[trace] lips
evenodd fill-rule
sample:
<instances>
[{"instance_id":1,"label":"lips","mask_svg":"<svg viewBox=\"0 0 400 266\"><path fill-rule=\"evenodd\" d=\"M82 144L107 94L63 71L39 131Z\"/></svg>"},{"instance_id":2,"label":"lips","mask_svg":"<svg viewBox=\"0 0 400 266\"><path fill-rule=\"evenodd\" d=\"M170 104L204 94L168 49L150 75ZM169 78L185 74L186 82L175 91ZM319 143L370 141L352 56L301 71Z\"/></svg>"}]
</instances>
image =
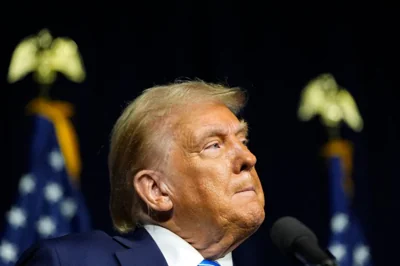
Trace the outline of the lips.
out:
<instances>
[{"instance_id":1,"label":"lips","mask_svg":"<svg viewBox=\"0 0 400 266\"><path fill-rule=\"evenodd\" d=\"M247 187L238 191L237 193L247 192L251 191L255 192L255 190L254 186L250 186L248 187Z\"/></svg>"}]
</instances>

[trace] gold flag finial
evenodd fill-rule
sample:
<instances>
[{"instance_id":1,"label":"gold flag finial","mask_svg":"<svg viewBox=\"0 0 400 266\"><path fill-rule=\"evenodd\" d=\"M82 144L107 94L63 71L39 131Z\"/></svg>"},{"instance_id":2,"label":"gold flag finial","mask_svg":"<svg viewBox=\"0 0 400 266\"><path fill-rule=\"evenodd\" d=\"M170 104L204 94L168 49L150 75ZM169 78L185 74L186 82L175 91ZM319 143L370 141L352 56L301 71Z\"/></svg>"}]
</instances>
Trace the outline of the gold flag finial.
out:
<instances>
[{"instance_id":1,"label":"gold flag finial","mask_svg":"<svg viewBox=\"0 0 400 266\"><path fill-rule=\"evenodd\" d=\"M359 133L363 128L363 121L356 104L353 98L349 92L337 84L333 76L329 73L325 73L310 81L305 87L302 92L298 113L299 120L305 121L309 120L315 116L319 116L324 125L329 128L338 128L342 121L346 123L350 128Z\"/></svg>"},{"instance_id":2,"label":"gold flag finial","mask_svg":"<svg viewBox=\"0 0 400 266\"><path fill-rule=\"evenodd\" d=\"M49 90L57 78L58 71L71 81L79 83L83 81L86 75L83 63L76 43L69 38L63 37L54 38L48 29L43 29L36 35L32 35L25 38L17 45L12 55L7 78L9 83L14 83L22 79L31 72L35 82L39 84L40 90L40 97L34 99L26 106L30 114L34 114L45 118L53 124L58 143L65 162L66 170L73 181L77 181L79 177L81 169L81 165L78 140L72 124L69 118L73 115L73 105L66 102L51 100L49 96Z\"/></svg>"},{"instance_id":3,"label":"gold flag finial","mask_svg":"<svg viewBox=\"0 0 400 266\"><path fill-rule=\"evenodd\" d=\"M47 87L55 82L57 71L66 76L70 80L79 83L83 81L86 75L81 57L76 44L72 39L59 37L54 39L48 29L42 29L36 36L29 36L24 39L18 44L13 53L8 73L8 82L13 83L22 79L28 74L32 72L34 80L41 85Z\"/></svg>"}]
</instances>

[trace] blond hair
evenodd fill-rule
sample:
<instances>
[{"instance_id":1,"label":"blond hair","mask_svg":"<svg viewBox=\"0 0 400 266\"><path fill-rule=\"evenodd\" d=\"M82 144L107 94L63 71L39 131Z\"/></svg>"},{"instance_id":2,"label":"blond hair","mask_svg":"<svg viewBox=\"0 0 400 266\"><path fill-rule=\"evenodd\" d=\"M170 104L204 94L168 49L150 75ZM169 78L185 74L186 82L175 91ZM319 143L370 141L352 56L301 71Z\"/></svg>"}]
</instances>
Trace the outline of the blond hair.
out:
<instances>
[{"instance_id":1,"label":"blond hair","mask_svg":"<svg viewBox=\"0 0 400 266\"><path fill-rule=\"evenodd\" d=\"M133 230L141 222L142 202L134 188L133 178L136 173L143 169L150 169L156 167L154 158L160 159L159 155L166 154L163 140L168 134L165 126L172 111L181 106L187 106L193 103L214 102L223 104L237 115L246 103L246 93L239 88L231 88L218 84L209 83L199 80L197 81L178 81L172 84L161 86L157 86L147 89L138 97L126 107L117 121L112 131L109 157L108 161L110 178L110 212L115 229L121 233L126 233Z\"/></svg>"}]
</instances>

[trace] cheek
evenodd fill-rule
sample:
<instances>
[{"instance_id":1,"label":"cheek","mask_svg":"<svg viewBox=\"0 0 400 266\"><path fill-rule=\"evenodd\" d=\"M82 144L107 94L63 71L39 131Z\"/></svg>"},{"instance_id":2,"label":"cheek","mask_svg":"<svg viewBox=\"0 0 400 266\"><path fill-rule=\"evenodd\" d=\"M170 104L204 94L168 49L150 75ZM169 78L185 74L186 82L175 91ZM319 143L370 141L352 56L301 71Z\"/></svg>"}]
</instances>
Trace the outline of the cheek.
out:
<instances>
[{"instance_id":1,"label":"cheek","mask_svg":"<svg viewBox=\"0 0 400 266\"><path fill-rule=\"evenodd\" d=\"M221 197L228 191L229 187L229 170L225 167L218 167L218 164L211 164L211 165L199 167L196 167L196 171L193 173L192 178L194 186L196 192L200 199L200 201L208 201L210 200L215 201L215 199Z\"/></svg>"},{"instance_id":2,"label":"cheek","mask_svg":"<svg viewBox=\"0 0 400 266\"><path fill-rule=\"evenodd\" d=\"M194 158L186 158L180 154L177 156L172 157L173 161L171 168L174 174L170 175L171 181L171 191L176 201L186 205L189 204L196 204L201 206L210 205L218 199L219 202L224 201L224 195L227 195L230 191L229 187L231 174L228 158L207 158L207 159L198 157Z\"/></svg>"}]
</instances>

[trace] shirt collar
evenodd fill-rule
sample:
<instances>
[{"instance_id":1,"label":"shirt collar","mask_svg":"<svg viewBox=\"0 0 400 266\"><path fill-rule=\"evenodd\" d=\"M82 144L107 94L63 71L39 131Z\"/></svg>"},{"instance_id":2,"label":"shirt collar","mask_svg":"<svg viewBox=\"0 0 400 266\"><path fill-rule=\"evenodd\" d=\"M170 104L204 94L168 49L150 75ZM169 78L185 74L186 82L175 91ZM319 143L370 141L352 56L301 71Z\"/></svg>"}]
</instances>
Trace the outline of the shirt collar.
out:
<instances>
[{"instance_id":1,"label":"shirt collar","mask_svg":"<svg viewBox=\"0 0 400 266\"><path fill-rule=\"evenodd\" d=\"M200 253L187 242L177 235L169 230L160 226L147 224L149 225L144 225L144 227L148 232L156 243L160 249L168 264L168 265L181 266L196 266L204 259ZM222 266L233 266L232 258L232 254L230 253L216 261Z\"/></svg>"}]
</instances>

